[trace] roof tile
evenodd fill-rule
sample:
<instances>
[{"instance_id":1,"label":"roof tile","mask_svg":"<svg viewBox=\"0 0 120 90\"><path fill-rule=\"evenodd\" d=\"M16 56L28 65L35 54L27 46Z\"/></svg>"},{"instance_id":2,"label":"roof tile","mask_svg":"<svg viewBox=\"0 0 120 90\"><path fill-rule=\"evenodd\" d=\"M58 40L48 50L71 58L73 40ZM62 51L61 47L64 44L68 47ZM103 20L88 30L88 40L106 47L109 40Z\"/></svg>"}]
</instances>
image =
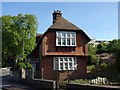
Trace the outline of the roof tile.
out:
<instances>
[{"instance_id":1,"label":"roof tile","mask_svg":"<svg viewBox=\"0 0 120 90\"><path fill-rule=\"evenodd\" d=\"M59 20L57 20L54 24L49 27L49 29L60 29L73 30L82 30L67 20L62 17L60 17Z\"/></svg>"}]
</instances>

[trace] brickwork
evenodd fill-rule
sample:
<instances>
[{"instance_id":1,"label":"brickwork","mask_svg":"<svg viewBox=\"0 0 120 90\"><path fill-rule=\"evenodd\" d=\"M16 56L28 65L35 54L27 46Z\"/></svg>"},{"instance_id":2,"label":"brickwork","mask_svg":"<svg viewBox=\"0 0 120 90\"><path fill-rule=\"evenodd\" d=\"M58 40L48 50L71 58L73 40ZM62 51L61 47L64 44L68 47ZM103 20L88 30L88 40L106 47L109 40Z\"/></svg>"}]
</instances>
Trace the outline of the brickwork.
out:
<instances>
[{"instance_id":1,"label":"brickwork","mask_svg":"<svg viewBox=\"0 0 120 90\"><path fill-rule=\"evenodd\" d=\"M56 57L76 57L77 59L77 70L71 71L69 71L69 78L71 79L78 78L82 78L86 77L87 69L87 55L88 51L87 48L87 44L90 40L90 39L84 32L84 31L79 28L64 18L62 17L62 13L58 10L53 12L53 23L43 35L40 35L40 42L38 42L39 47L39 51L40 67L40 76L42 79L46 79L55 80L57 79L57 75L59 75L59 80L60 79L63 80L67 79L68 75L68 71L59 71L59 74L54 70L53 69L53 58ZM56 33L57 29L59 31L72 31L76 32L76 46L56 46Z\"/></svg>"},{"instance_id":2,"label":"brickwork","mask_svg":"<svg viewBox=\"0 0 120 90\"><path fill-rule=\"evenodd\" d=\"M71 56L69 55L74 56L80 56L81 55L82 56L87 55L87 48L86 50L87 44L86 46L87 42L87 41L83 35L78 32L76 32L76 47L57 47L56 44L56 35L55 37L56 33L55 31L53 32L48 32L44 38L43 41L44 44L41 45L43 45L43 49L42 49L43 51L43 55L66 55Z\"/></svg>"},{"instance_id":3,"label":"brickwork","mask_svg":"<svg viewBox=\"0 0 120 90\"><path fill-rule=\"evenodd\" d=\"M77 57L77 61L78 67L77 65L77 70L73 71L72 70L68 72L67 70L63 71L59 71L58 74L59 72L59 79L62 80L66 80L68 78L68 74L69 74L69 78L72 79L81 78L85 78L86 76L86 63L87 65L86 61L87 61L85 57ZM52 57L46 56L48 57L43 57L42 62L42 67L41 70L42 68L41 72L42 70L41 74L42 72L42 77L43 79L56 80L57 78L57 71L53 70L53 57Z\"/></svg>"}]
</instances>

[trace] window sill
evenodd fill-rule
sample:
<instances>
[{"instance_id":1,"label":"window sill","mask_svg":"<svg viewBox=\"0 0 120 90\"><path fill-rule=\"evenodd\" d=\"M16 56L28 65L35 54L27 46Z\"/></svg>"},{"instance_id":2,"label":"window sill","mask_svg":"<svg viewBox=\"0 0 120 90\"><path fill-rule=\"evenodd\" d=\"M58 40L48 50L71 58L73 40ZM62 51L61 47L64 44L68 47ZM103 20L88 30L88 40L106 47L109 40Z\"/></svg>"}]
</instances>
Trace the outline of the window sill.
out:
<instances>
[{"instance_id":1,"label":"window sill","mask_svg":"<svg viewBox=\"0 0 120 90\"><path fill-rule=\"evenodd\" d=\"M56 71L60 72L67 71L78 71L76 70L53 70Z\"/></svg>"},{"instance_id":2,"label":"window sill","mask_svg":"<svg viewBox=\"0 0 120 90\"><path fill-rule=\"evenodd\" d=\"M71 49L71 47L75 48L77 46L57 46L56 44L56 47L70 47Z\"/></svg>"}]
</instances>

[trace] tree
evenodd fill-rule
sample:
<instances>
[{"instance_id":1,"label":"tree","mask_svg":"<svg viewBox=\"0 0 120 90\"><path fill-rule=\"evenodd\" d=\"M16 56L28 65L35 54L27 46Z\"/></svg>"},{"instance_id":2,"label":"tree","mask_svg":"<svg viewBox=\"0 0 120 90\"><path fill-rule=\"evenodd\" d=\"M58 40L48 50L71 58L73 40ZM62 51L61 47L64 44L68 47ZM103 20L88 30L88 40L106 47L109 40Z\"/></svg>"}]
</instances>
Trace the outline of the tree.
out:
<instances>
[{"instance_id":1,"label":"tree","mask_svg":"<svg viewBox=\"0 0 120 90\"><path fill-rule=\"evenodd\" d=\"M116 53L120 48L120 39L115 39L111 41L110 42L107 48L108 48L108 52L111 53Z\"/></svg>"},{"instance_id":2,"label":"tree","mask_svg":"<svg viewBox=\"0 0 120 90\"><path fill-rule=\"evenodd\" d=\"M96 53L100 54L101 53L107 52L109 50L107 48L108 44L104 42L101 42L101 43L97 45L97 49Z\"/></svg>"},{"instance_id":3,"label":"tree","mask_svg":"<svg viewBox=\"0 0 120 90\"><path fill-rule=\"evenodd\" d=\"M108 48L109 53L111 53L115 55L115 65L116 69L120 72L120 39L115 39L111 41L110 42L107 48Z\"/></svg>"},{"instance_id":4,"label":"tree","mask_svg":"<svg viewBox=\"0 0 120 90\"><path fill-rule=\"evenodd\" d=\"M115 66L118 72L120 72L120 48L117 52L115 60Z\"/></svg>"},{"instance_id":5,"label":"tree","mask_svg":"<svg viewBox=\"0 0 120 90\"><path fill-rule=\"evenodd\" d=\"M14 60L13 63L14 61L19 59L19 61L22 60L23 63L23 59L21 59L20 58L21 56L25 59L26 56L34 49L35 45L35 39L37 38L35 38L37 27L37 20L35 16L34 15L26 14L27 15L18 14L17 16L13 16L7 15L9 16L3 16L0 18L2 21L2 52L3 66L7 64L8 65L10 64L5 61Z\"/></svg>"},{"instance_id":6,"label":"tree","mask_svg":"<svg viewBox=\"0 0 120 90\"><path fill-rule=\"evenodd\" d=\"M89 43L88 46L88 65L92 64L96 64L98 61L96 54L96 51L97 49L95 45L94 47L92 43Z\"/></svg>"}]
</instances>

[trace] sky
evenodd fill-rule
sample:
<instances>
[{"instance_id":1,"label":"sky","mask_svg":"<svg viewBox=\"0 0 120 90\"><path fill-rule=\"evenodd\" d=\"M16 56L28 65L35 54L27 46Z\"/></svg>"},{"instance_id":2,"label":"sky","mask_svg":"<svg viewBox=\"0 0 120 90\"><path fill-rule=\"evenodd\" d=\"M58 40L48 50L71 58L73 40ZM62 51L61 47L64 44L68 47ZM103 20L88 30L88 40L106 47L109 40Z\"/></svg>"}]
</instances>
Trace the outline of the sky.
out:
<instances>
[{"instance_id":1,"label":"sky","mask_svg":"<svg viewBox=\"0 0 120 90\"><path fill-rule=\"evenodd\" d=\"M15 2L2 2L2 15L10 15L27 14L32 14L36 16L38 21L38 28L37 33L39 33L43 34L52 24L52 19L53 21L52 14L54 10L59 10L62 12L62 16L66 19L71 22L75 25L82 29L90 38L95 38L98 40L110 40L117 39L118 37L118 3L116 2Z\"/></svg>"}]
</instances>

